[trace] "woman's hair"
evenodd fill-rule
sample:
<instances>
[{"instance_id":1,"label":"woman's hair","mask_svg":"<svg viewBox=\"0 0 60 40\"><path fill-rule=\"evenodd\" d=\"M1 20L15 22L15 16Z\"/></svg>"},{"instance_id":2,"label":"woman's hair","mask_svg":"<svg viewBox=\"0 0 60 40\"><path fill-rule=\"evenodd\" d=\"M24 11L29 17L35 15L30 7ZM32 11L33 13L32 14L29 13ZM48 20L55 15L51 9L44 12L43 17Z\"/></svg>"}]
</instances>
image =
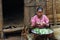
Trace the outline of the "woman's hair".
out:
<instances>
[{"instance_id":1,"label":"woman's hair","mask_svg":"<svg viewBox=\"0 0 60 40\"><path fill-rule=\"evenodd\" d=\"M38 10L42 10L43 12L43 8L42 7L38 7L37 10L38 12Z\"/></svg>"}]
</instances>

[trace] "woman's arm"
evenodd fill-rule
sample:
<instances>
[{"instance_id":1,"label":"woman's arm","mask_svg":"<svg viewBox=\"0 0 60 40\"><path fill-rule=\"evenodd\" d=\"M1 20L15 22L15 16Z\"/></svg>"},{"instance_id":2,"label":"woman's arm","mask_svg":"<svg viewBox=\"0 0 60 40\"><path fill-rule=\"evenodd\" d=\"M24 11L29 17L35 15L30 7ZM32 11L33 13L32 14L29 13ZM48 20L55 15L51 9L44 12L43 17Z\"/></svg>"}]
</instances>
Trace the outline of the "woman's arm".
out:
<instances>
[{"instance_id":1,"label":"woman's arm","mask_svg":"<svg viewBox=\"0 0 60 40\"><path fill-rule=\"evenodd\" d=\"M44 16L45 23L43 23L47 26L49 26L49 20L47 16Z\"/></svg>"},{"instance_id":2,"label":"woman's arm","mask_svg":"<svg viewBox=\"0 0 60 40\"><path fill-rule=\"evenodd\" d=\"M33 16L31 19L31 26L34 27L35 27L35 18Z\"/></svg>"}]
</instances>

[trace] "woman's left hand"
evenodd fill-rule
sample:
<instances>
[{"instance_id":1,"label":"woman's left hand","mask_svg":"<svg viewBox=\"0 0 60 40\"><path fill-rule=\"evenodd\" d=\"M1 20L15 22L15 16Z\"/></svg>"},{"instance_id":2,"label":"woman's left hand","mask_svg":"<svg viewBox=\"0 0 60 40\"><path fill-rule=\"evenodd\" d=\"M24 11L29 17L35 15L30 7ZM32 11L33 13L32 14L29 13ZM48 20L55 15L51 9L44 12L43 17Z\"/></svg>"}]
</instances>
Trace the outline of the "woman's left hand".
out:
<instances>
[{"instance_id":1,"label":"woman's left hand","mask_svg":"<svg viewBox=\"0 0 60 40\"><path fill-rule=\"evenodd\" d=\"M42 23L41 26L46 26L46 23Z\"/></svg>"}]
</instances>

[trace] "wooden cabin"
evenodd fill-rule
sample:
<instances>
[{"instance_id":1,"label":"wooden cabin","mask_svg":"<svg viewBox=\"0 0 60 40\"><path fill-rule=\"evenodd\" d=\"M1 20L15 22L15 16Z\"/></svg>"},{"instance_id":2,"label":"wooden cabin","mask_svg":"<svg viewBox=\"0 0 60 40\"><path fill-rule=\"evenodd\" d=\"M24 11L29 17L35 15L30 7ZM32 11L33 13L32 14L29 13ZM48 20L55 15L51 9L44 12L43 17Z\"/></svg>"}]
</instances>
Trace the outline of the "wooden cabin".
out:
<instances>
[{"instance_id":1,"label":"wooden cabin","mask_svg":"<svg viewBox=\"0 0 60 40\"><path fill-rule=\"evenodd\" d=\"M29 25L30 23L29 22L31 17L35 15L36 11L36 9L38 6L42 6L44 10L44 14L46 14L50 20L50 24L56 24L54 25L59 24L60 24L60 0L0 0L0 30L2 35L2 28L6 26L13 25L19 27L23 27L23 25Z\"/></svg>"}]
</instances>

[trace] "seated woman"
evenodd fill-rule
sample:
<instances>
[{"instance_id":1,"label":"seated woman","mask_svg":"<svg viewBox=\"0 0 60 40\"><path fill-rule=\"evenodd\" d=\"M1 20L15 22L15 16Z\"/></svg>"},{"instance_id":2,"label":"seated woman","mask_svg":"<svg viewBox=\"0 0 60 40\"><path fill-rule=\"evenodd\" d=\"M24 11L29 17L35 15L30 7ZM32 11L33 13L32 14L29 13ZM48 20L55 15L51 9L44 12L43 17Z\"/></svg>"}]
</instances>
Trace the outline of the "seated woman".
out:
<instances>
[{"instance_id":1,"label":"seated woman","mask_svg":"<svg viewBox=\"0 0 60 40\"><path fill-rule=\"evenodd\" d=\"M40 7L38 8L37 9L36 15L31 18L31 26L33 27L32 32L32 34L33 32L35 36L33 37L36 37L39 33L39 35L42 34L40 35L45 34L50 34L46 32L50 32L49 31L47 28L49 27L49 20L47 16L43 14L43 8ZM51 37L51 35L47 35L49 36L50 39ZM53 33L53 31L51 29L52 32L51 33ZM42 29L44 30L39 30ZM44 32L41 32L42 31ZM36 34L37 34L37 35L36 36Z\"/></svg>"}]
</instances>

